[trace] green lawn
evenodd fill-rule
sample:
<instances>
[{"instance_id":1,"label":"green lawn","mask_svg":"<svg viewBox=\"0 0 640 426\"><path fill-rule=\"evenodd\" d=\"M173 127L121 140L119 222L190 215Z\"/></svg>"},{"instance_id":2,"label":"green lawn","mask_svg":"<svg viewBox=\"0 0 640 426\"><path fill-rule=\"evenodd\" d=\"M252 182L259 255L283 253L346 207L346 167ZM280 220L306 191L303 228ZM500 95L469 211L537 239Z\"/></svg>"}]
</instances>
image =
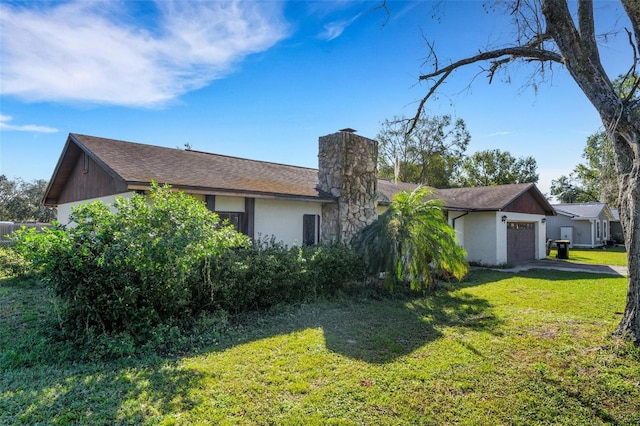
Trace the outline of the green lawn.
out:
<instances>
[{"instance_id":1,"label":"green lawn","mask_svg":"<svg viewBox=\"0 0 640 426\"><path fill-rule=\"evenodd\" d=\"M618 246L603 248L588 249L569 248L569 262L593 264L600 264L618 266L627 266L627 254L624 248ZM553 248L550 253L549 258L556 258L557 250Z\"/></svg>"},{"instance_id":2,"label":"green lawn","mask_svg":"<svg viewBox=\"0 0 640 426\"><path fill-rule=\"evenodd\" d=\"M184 357L153 357L101 363L58 361L65 345L51 347L40 330L55 310L49 294L40 285L9 279L0 280L0 424L159 424L163 425L220 424L338 424L342 425L455 424L484 425L511 424L640 424L640 350L609 336L621 317L626 291L626 278L578 273L539 270L518 274L474 270L464 283L449 286L428 297L355 298L290 307L232 322L215 345Z\"/></svg>"}]
</instances>

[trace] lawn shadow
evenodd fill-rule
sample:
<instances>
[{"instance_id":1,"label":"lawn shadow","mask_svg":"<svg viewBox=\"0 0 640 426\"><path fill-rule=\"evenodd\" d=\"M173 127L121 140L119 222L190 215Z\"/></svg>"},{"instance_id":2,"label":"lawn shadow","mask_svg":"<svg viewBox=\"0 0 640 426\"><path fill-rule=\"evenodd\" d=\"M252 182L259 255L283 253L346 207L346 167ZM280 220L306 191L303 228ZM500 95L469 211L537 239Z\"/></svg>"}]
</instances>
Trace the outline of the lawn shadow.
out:
<instances>
[{"instance_id":1,"label":"lawn shadow","mask_svg":"<svg viewBox=\"0 0 640 426\"><path fill-rule=\"evenodd\" d=\"M258 333L245 334L232 344L245 343L277 335L283 335L310 328L319 328L323 330L326 348L331 351L351 358L378 364L392 362L398 358L409 354L427 343L442 337L445 329L449 327L458 327L498 334L501 321L493 312L491 304L486 300L462 291L452 291L456 288L480 285L481 281L454 285L446 284L436 291L425 296L405 293L362 299L348 299L310 304L286 310L282 315L269 316ZM257 314L251 314L240 322L248 324L247 329L254 329ZM216 350L224 350L231 346L223 345Z\"/></svg>"},{"instance_id":2,"label":"lawn shadow","mask_svg":"<svg viewBox=\"0 0 640 426\"><path fill-rule=\"evenodd\" d=\"M217 346L200 350L200 354L219 353L247 343L280 335L285 335L308 329L322 328L326 350L354 359L376 364L390 363L443 336L448 327L463 327L467 329L497 333L501 321L493 314L491 305L487 300L453 289L480 284L475 282L456 285L445 285L432 294L420 297L414 294L397 294L385 297L372 295L276 308L272 312L247 314L223 333ZM84 424L136 424L182 412L187 412L203 403L192 390L207 385L205 376L193 369L182 368L180 359L157 358L135 359L95 363L86 362L54 364L50 356L47 362L13 367L3 372L0 385L6 392L0 400L0 424L19 420L26 423Z\"/></svg>"}]
</instances>

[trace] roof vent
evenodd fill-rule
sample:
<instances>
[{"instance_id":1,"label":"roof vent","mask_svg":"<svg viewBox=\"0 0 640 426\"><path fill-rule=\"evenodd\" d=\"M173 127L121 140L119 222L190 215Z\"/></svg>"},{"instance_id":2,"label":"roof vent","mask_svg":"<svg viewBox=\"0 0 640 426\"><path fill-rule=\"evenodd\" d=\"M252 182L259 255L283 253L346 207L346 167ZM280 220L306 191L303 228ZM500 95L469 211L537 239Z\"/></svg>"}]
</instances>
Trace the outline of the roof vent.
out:
<instances>
[{"instance_id":1,"label":"roof vent","mask_svg":"<svg viewBox=\"0 0 640 426\"><path fill-rule=\"evenodd\" d=\"M346 128L338 130L341 132L354 133L356 132L356 130L351 128Z\"/></svg>"}]
</instances>

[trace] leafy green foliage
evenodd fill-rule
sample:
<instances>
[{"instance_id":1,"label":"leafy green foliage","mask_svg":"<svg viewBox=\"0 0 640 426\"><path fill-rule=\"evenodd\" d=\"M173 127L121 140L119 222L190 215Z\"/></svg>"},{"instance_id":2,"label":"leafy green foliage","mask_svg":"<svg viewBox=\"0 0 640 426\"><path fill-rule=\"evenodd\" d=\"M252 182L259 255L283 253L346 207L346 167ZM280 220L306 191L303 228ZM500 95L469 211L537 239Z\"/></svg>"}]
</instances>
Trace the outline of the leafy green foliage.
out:
<instances>
[{"instance_id":1,"label":"leafy green foliage","mask_svg":"<svg viewBox=\"0 0 640 426\"><path fill-rule=\"evenodd\" d=\"M379 143L379 158L378 165L380 177L392 179L396 182L413 182L439 188L449 187L451 178L470 141L470 135L463 120L459 119L454 121L450 115L428 117L424 116L417 120L415 129L407 135L407 118L395 117L391 120L385 120L379 133L376 138Z\"/></svg>"},{"instance_id":2,"label":"leafy green foliage","mask_svg":"<svg viewBox=\"0 0 640 426\"><path fill-rule=\"evenodd\" d=\"M558 179L552 180L551 195L555 196L563 203L586 202L598 201L607 203L614 208L618 206L619 189L618 176L616 170L614 150L610 139L605 131L601 130L588 137L582 156L587 162L578 164L568 176L562 175ZM632 73L625 76L621 75L612 82L615 90L622 97L626 98L630 101L640 102L640 93L634 89L638 82L638 76Z\"/></svg>"},{"instance_id":3,"label":"leafy green foliage","mask_svg":"<svg viewBox=\"0 0 640 426\"><path fill-rule=\"evenodd\" d=\"M552 180L551 193L564 203L602 201L614 206L618 206L618 184L613 147L605 131L600 131L589 136L583 154L586 163L578 164L568 176L562 175L558 179Z\"/></svg>"},{"instance_id":4,"label":"leafy green foliage","mask_svg":"<svg viewBox=\"0 0 640 426\"><path fill-rule=\"evenodd\" d=\"M491 186L496 185L524 183L534 183L538 182L539 176L537 173L537 163L533 157L515 158L508 152L497 149L489 150L479 151L464 159L460 167L460 173L456 178L456 185L463 187Z\"/></svg>"},{"instance_id":5,"label":"leafy green foliage","mask_svg":"<svg viewBox=\"0 0 640 426\"><path fill-rule=\"evenodd\" d=\"M194 314L201 304L197 297L201 273L199 266L203 258L220 255L229 248L248 245L248 239L234 230L230 225L221 225L217 215L207 210L205 206L188 195L153 183L148 201L144 196L135 194L130 198L118 198L113 205L115 212L101 202L83 204L74 209L70 217L74 225L67 229L59 224L41 234L29 229L16 232L17 247L42 275L43 280L50 285L66 307L65 330L86 335L127 332L136 340L144 340L146 334L153 325Z\"/></svg>"},{"instance_id":6,"label":"leafy green foliage","mask_svg":"<svg viewBox=\"0 0 640 426\"><path fill-rule=\"evenodd\" d=\"M237 312L267 308L279 304L313 300L319 297L330 296L347 291L363 276L361 262L352 249L343 245L321 246L289 247L273 242L263 241L243 249L229 251L214 259L207 259L203 262L207 283L200 297L215 306L231 312Z\"/></svg>"},{"instance_id":7,"label":"leafy green foliage","mask_svg":"<svg viewBox=\"0 0 640 426\"><path fill-rule=\"evenodd\" d=\"M15 246L11 245L9 246L0 246L0 278L5 277L22 276L28 272L29 266L28 262L24 258L15 248Z\"/></svg>"},{"instance_id":8,"label":"leafy green foliage","mask_svg":"<svg viewBox=\"0 0 640 426\"><path fill-rule=\"evenodd\" d=\"M20 178L13 180L8 179L5 175L0 175L0 220L21 222L26 221L35 221L48 223L56 218L56 211L54 208L46 207L42 204L42 198L45 192L47 185L47 181L42 179L31 182L26 182Z\"/></svg>"},{"instance_id":9,"label":"leafy green foliage","mask_svg":"<svg viewBox=\"0 0 640 426\"><path fill-rule=\"evenodd\" d=\"M400 282L409 282L412 289L417 290L423 289L425 284L435 286L435 275L452 276L460 280L468 272L468 266L465 260L466 253L462 247L457 244L454 231L448 224L439 201L428 198L431 193L425 188L420 187L411 192L403 191L396 194L388 209L373 223L363 229L356 242L357 251L365 260L368 273L377 275L385 272L386 283L391 287Z\"/></svg>"}]
</instances>

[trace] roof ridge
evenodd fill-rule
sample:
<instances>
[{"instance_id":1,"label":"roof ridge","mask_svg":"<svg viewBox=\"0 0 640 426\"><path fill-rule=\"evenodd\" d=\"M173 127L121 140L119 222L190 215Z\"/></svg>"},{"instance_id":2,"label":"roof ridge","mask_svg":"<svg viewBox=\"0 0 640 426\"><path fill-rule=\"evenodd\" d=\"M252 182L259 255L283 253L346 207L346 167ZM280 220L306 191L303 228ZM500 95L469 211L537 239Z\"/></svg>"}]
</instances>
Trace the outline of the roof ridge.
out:
<instances>
[{"instance_id":1,"label":"roof ridge","mask_svg":"<svg viewBox=\"0 0 640 426\"><path fill-rule=\"evenodd\" d=\"M118 139L109 138L97 136L75 133L70 133L70 135L84 137L99 139L116 142L155 148L165 149L169 150L195 153L215 156L233 159L248 161L265 164L270 164L280 166L296 168L300 169L317 171L317 168L301 166L270 161L260 160L237 156L217 153L192 149L173 148L169 147L151 144Z\"/></svg>"}]
</instances>

